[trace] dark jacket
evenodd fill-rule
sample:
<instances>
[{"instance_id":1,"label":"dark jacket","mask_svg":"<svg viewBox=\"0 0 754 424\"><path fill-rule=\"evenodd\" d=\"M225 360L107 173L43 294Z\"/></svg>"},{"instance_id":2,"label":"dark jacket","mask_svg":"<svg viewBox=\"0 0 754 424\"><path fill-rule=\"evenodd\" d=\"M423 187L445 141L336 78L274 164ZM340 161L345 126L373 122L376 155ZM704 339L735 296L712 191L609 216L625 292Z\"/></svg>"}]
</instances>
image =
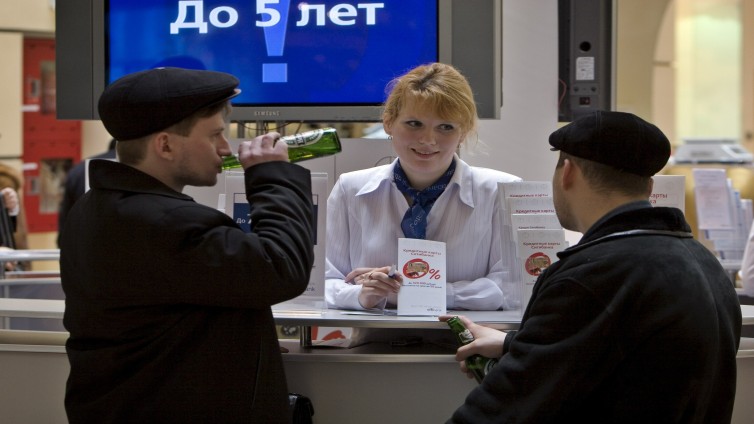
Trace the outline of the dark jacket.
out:
<instances>
[{"instance_id":1,"label":"dark jacket","mask_svg":"<svg viewBox=\"0 0 754 424\"><path fill-rule=\"evenodd\" d=\"M559 259L538 278L518 332L509 333L506 338L504 356L479 387L472 391L450 422L459 423L543 423L558 422L603 423L730 423L736 387L736 356L741 332L741 311L733 285L713 254L693 238L680 210L672 208L653 208L646 202L637 202L622 207L604 217L589 230L578 244L560 253Z\"/></svg>"},{"instance_id":2,"label":"dark jacket","mask_svg":"<svg viewBox=\"0 0 754 424\"><path fill-rule=\"evenodd\" d=\"M199 204L130 166L108 161L93 161L90 168L92 189L71 209L61 243L61 277L66 296L64 323L71 335L66 346L71 368L64 402L70 423L108 423L112 422L169 423L287 422L288 416L286 381L270 306L301 294L307 286L313 262L311 184L308 170L283 162L262 163L245 171L246 189L254 228L251 234L244 233L226 214Z\"/></svg>"},{"instance_id":3,"label":"dark jacket","mask_svg":"<svg viewBox=\"0 0 754 424\"><path fill-rule=\"evenodd\" d=\"M59 248L60 240L68 213L77 200L85 193L86 185L86 172L87 160L104 159L116 159L115 141L112 140L107 151L88 158L81 161L70 169L66 175L63 187L63 197L58 210L58 235L57 242Z\"/></svg>"}]
</instances>

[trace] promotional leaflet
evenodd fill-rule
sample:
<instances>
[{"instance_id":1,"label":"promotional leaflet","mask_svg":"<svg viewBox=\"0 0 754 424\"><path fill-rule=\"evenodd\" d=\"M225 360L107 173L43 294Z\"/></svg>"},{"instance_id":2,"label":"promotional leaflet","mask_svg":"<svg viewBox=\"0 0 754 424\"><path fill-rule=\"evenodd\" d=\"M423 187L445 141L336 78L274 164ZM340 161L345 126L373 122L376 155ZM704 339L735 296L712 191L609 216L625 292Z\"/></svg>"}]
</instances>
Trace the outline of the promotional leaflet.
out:
<instances>
[{"instance_id":1,"label":"promotional leaflet","mask_svg":"<svg viewBox=\"0 0 754 424\"><path fill-rule=\"evenodd\" d=\"M503 218L503 226L510 225L510 215L511 213L509 208L508 199L513 198L552 198L552 186L550 182L544 181L518 181L514 182L506 182L498 183L498 193L502 206L506 212Z\"/></svg>"},{"instance_id":2,"label":"promotional leaflet","mask_svg":"<svg viewBox=\"0 0 754 424\"><path fill-rule=\"evenodd\" d=\"M566 248L565 234L562 229L534 229L528 230L518 230L518 236L517 249L520 260L520 274L523 276L522 281L522 304L527 305L531 296L533 287L539 276L542 272L558 259L556 254Z\"/></svg>"},{"instance_id":3,"label":"promotional leaflet","mask_svg":"<svg viewBox=\"0 0 754 424\"><path fill-rule=\"evenodd\" d=\"M680 209L685 215L685 176L681 175L656 175L652 177L654 182L652 192L649 199L653 206L670 207L674 207Z\"/></svg>"},{"instance_id":4,"label":"promotional leaflet","mask_svg":"<svg viewBox=\"0 0 754 424\"><path fill-rule=\"evenodd\" d=\"M552 183L548 181L518 181L498 183L498 194L503 212L503 222L502 227L503 239L509 238L515 246L511 249L505 249L506 258L504 259L511 270L510 278L517 283L518 291L514 296L520 301L520 311L522 315L527 301L523 299L522 288L524 278L521 274L517 240L519 227L528 228L532 226L541 227L541 219L550 220L555 217L552 196ZM549 215L546 219L539 217ZM533 215L537 218L527 218ZM556 228L561 228L558 223ZM552 221L547 226L551 225Z\"/></svg>"},{"instance_id":5,"label":"promotional leaflet","mask_svg":"<svg viewBox=\"0 0 754 424\"><path fill-rule=\"evenodd\" d=\"M752 220L752 209L750 199L742 199L739 191L734 188L731 180L727 175L726 169L704 168L694 168L692 172L694 180L694 188L698 227L700 231L700 236L712 243L714 252L722 261L740 261L743 256Z\"/></svg>"},{"instance_id":6,"label":"promotional leaflet","mask_svg":"<svg viewBox=\"0 0 754 424\"><path fill-rule=\"evenodd\" d=\"M552 184L548 181L517 181L515 182L507 182L499 183L499 189L505 198L514 197L552 197Z\"/></svg>"},{"instance_id":7,"label":"promotional leaflet","mask_svg":"<svg viewBox=\"0 0 754 424\"><path fill-rule=\"evenodd\" d=\"M729 182L726 173L724 169L692 169L694 181L698 226L700 230L731 230L735 228L733 221L732 198Z\"/></svg>"},{"instance_id":8,"label":"promotional leaflet","mask_svg":"<svg viewBox=\"0 0 754 424\"><path fill-rule=\"evenodd\" d=\"M514 242L517 241L518 230L527 229L560 229L562 228L556 214L511 214L511 223L513 230L513 238Z\"/></svg>"},{"instance_id":9,"label":"promotional leaflet","mask_svg":"<svg viewBox=\"0 0 754 424\"><path fill-rule=\"evenodd\" d=\"M446 313L446 246L444 242L416 239L399 238L397 271L403 275L403 284L397 296L398 303L397 314L402 315L425 316L438 316Z\"/></svg>"},{"instance_id":10,"label":"promotional leaflet","mask_svg":"<svg viewBox=\"0 0 754 424\"><path fill-rule=\"evenodd\" d=\"M521 197L519 198L508 198L508 212L511 214L556 214L552 197L526 198Z\"/></svg>"}]
</instances>

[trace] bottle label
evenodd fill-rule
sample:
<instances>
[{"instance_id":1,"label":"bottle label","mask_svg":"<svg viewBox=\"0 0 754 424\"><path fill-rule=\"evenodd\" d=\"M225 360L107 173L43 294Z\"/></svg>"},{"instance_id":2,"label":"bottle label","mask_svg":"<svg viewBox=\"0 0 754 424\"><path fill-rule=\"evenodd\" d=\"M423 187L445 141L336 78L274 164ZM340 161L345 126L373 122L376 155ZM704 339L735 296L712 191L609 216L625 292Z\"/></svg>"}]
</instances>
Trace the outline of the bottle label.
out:
<instances>
[{"instance_id":1,"label":"bottle label","mask_svg":"<svg viewBox=\"0 0 754 424\"><path fill-rule=\"evenodd\" d=\"M457 334L460 340L463 344L467 344L475 340L469 329L463 329L465 330Z\"/></svg>"},{"instance_id":2,"label":"bottle label","mask_svg":"<svg viewBox=\"0 0 754 424\"><path fill-rule=\"evenodd\" d=\"M295 148L300 147L317 143L321 139L324 134L324 130L313 130L302 133L286 136L281 137L280 139L286 142L290 148Z\"/></svg>"}]
</instances>

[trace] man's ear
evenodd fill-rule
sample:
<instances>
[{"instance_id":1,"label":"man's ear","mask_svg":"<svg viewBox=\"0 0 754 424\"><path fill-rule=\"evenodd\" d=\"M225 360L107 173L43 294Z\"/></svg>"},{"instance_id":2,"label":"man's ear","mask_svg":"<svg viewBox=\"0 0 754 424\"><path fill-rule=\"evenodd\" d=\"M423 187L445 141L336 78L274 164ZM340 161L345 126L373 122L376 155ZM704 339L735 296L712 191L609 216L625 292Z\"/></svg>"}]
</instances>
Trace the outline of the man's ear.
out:
<instances>
[{"instance_id":1,"label":"man's ear","mask_svg":"<svg viewBox=\"0 0 754 424\"><path fill-rule=\"evenodd\" d=\"M166 132L160 132L153 138L150 144L150 148L157 154L157 156L167 160L173 160L173 145L174 141L170 134Z\"/></svg>"},{"instance_id":2,"label":"man's ear","mask_svg":"<svg viewBox=\"0 0 754 424\"><path fill-rule=\"evenodd\" d=\"M561 174L561 184L563 189L568 189L572 187L574 183L576 175L579 171L577 167L574 162L569 159L564 159Z\"/></svg>"}]
</instances>

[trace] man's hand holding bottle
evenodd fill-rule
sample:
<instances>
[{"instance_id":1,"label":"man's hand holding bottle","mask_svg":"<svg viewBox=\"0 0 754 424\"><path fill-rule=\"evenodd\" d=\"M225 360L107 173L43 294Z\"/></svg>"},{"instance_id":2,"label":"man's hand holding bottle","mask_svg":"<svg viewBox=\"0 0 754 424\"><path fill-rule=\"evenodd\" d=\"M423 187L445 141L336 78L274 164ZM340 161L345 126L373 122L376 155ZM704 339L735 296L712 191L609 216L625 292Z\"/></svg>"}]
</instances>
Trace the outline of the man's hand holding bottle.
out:
<instances>
[{"instance_id":1,"label":"man's hand holding bottle","mask_svg":"<svg viewBox=\"0 0 754 424\"><path fill-rule=\"evenodd\" d=\"M288 154L288 145L285 143L276 143L276 140L280 138L280 134L276 132L271 132L254 138L254 139L245 141L240 144L238 154L238 158L244 169L261 163L273 161L289 161Z\"/></svg>"}]
</instances>

